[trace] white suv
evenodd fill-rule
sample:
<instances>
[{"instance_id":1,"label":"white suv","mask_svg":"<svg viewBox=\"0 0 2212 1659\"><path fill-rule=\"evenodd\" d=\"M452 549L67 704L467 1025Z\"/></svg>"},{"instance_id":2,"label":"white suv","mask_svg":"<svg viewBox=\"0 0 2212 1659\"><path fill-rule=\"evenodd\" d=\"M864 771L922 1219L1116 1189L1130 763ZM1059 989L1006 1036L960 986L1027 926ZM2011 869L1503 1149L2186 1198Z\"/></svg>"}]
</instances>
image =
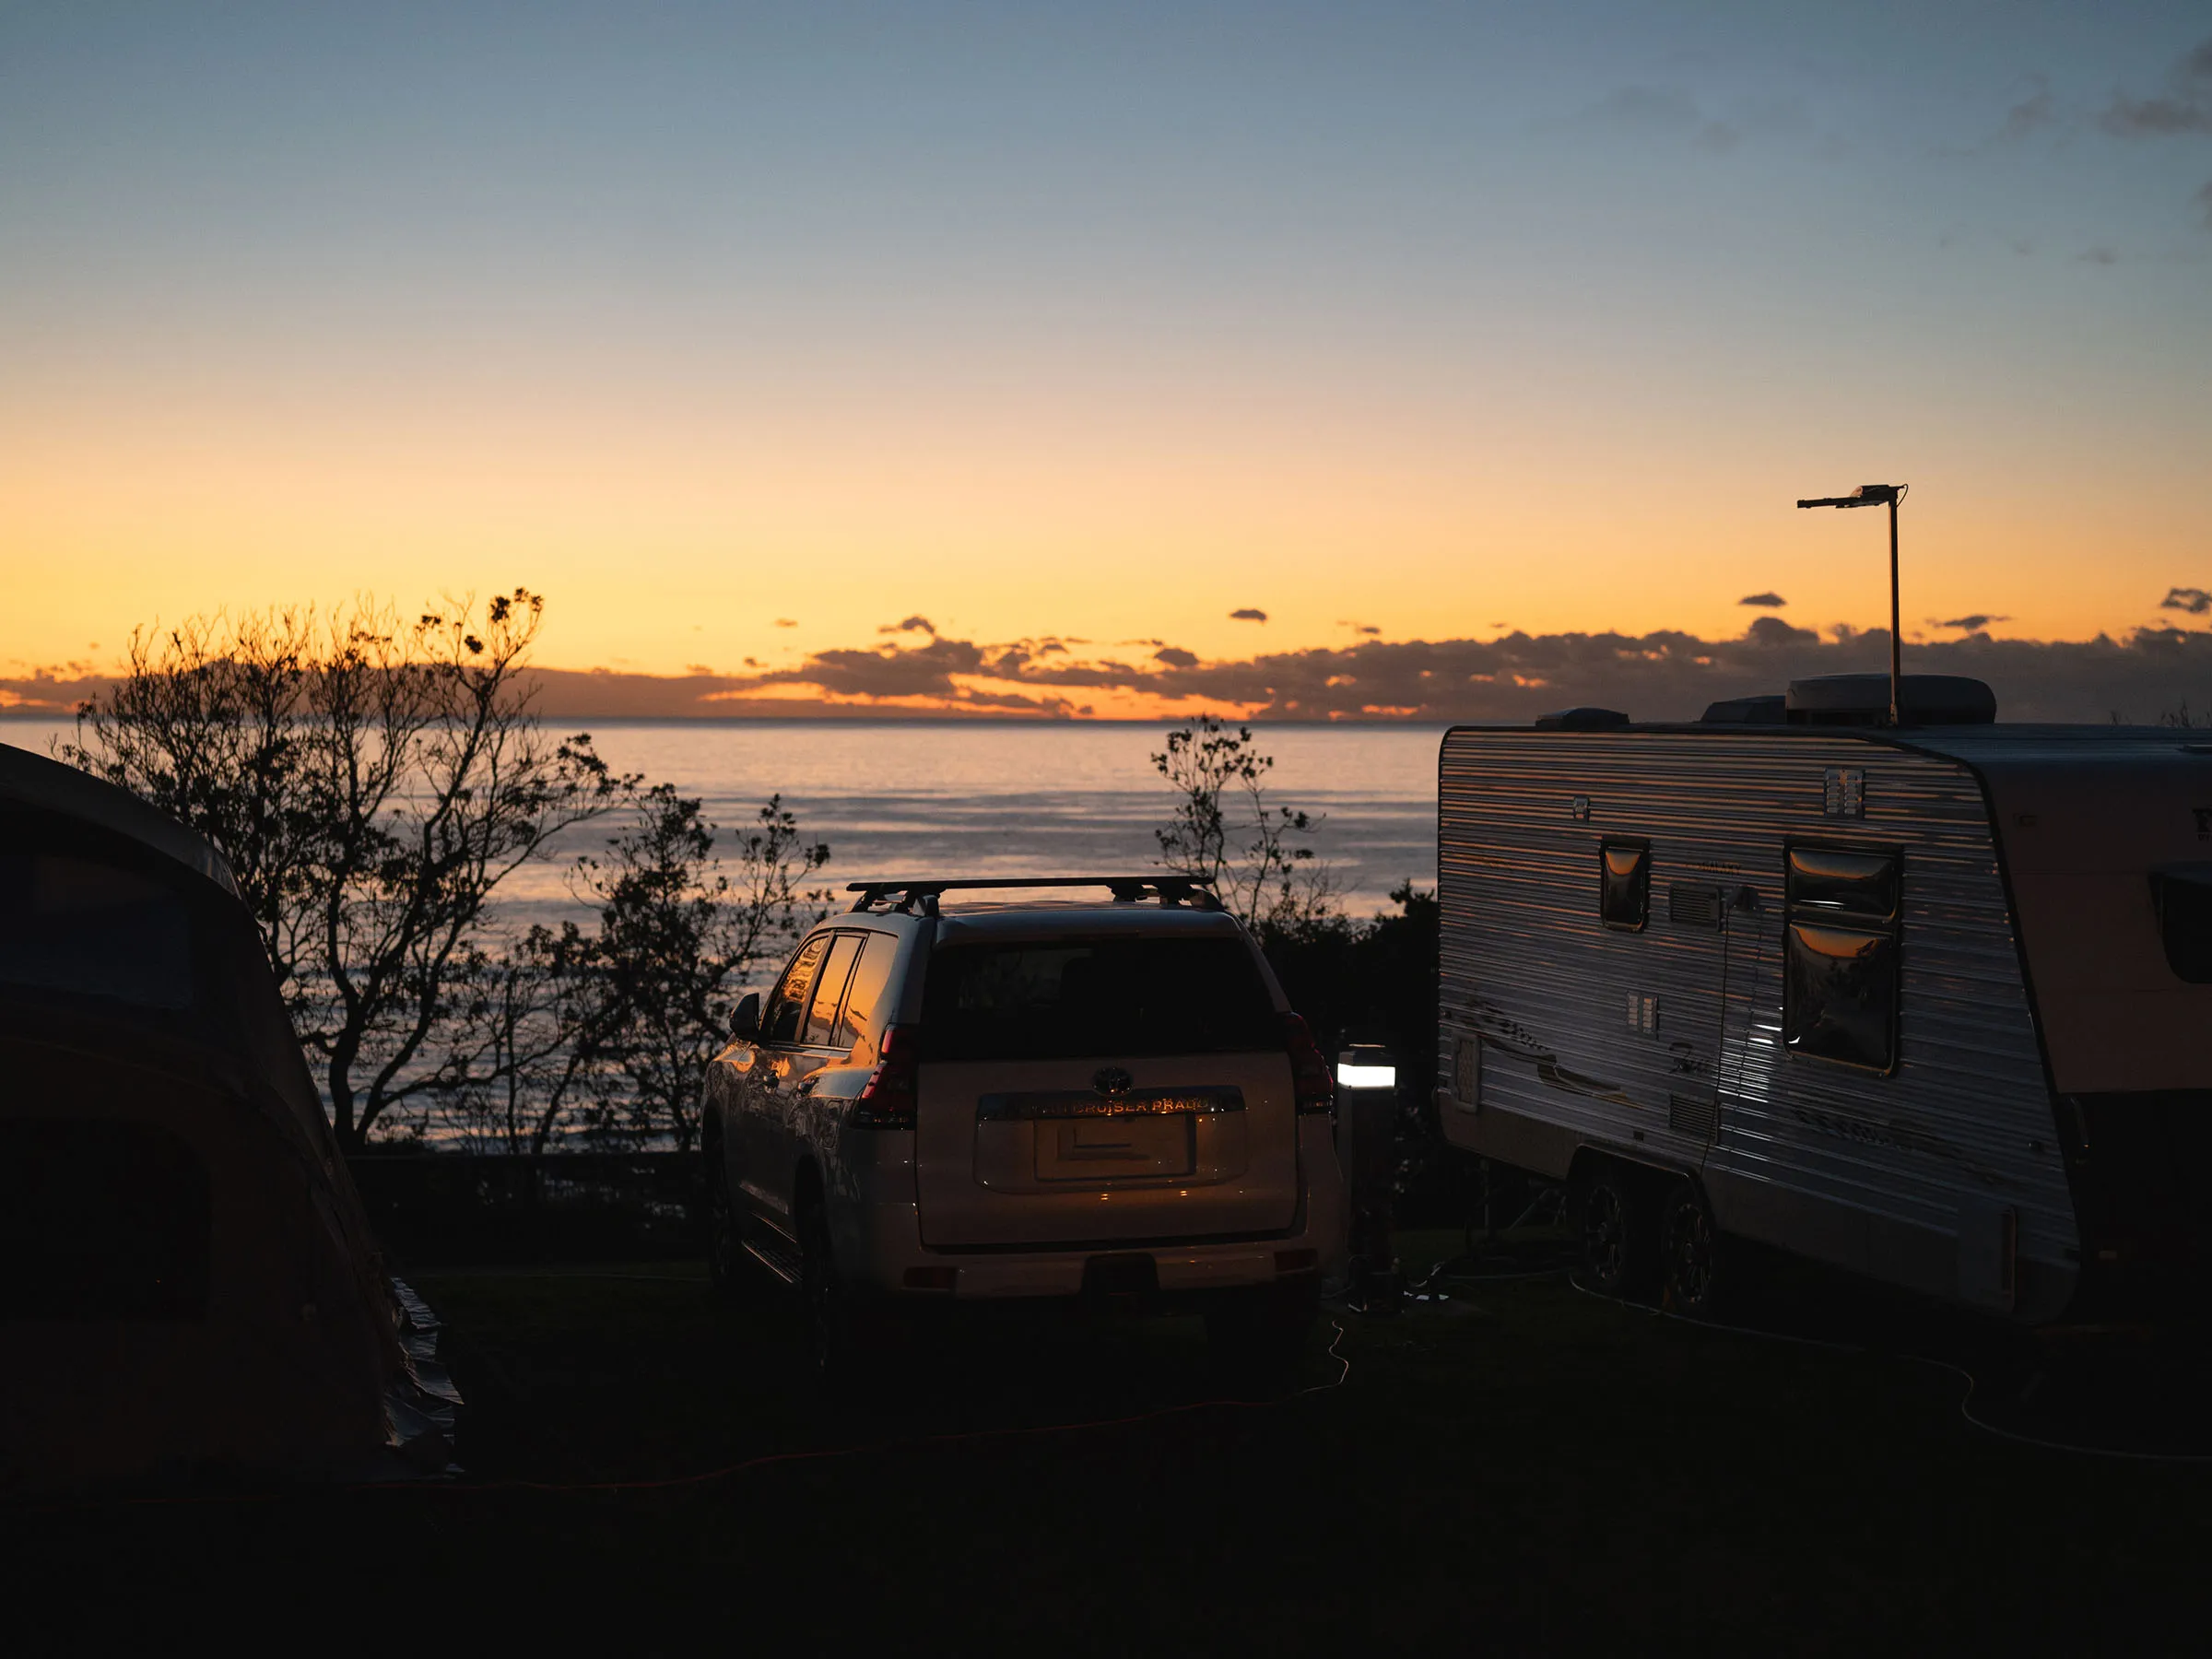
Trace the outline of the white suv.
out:
<instances>
[{"instance_id":1,"label":"white suv","mask_svg":"<svg viewBox=\"0 0 2212 1659\"><path fill-rule=\"evenodd\" d=\"M1336 1270L1344 1250L1344 1187L1332 1141L1333 1087L1326 1064L1249 935L1203 884L1171 877L855 883L856 903L806 935L765 1004L750 994L738 1006L735 1041L712 1063L702 1127L715 1283L728 1294L763 1269L804 1289L819 1363L832 1371L875 1334L929 1305L1082 1297L1207 1314L1209 1339L1233 1363L1265 1367L1294 1358L1313 1321L1323 1270ZM1109 900L955 899L974 889L1106 888Z\"/></svg>"}]
</instances>

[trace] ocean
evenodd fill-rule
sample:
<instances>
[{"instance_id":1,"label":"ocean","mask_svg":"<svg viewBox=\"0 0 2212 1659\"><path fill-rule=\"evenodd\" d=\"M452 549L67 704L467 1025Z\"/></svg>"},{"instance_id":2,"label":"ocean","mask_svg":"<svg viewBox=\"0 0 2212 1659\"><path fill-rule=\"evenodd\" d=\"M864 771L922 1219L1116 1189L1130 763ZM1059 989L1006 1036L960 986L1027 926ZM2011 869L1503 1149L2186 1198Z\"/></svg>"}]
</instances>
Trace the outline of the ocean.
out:
<instances>
[{"instance_id":1,"label":"ocean","mask_svg":"<svg viewBox=\"0 0 2212 1659\"><path fill-rule=\"evenodd\" d=\"M559 723L588 725L609 764L703 799L708 816L732 830L747 824L771 793L780 793L807 838L832 849L820 879L841 890L848 881L889 877L1134 873L1156 867L1155 829L1166 821L1175 799L1148 759L1163 747L1168 725L1142 723L843 721ZM1347 910L1359 916L1387 908L1389 891L1409 877L1424 888L1435 884L1436 758L1442 727L1390 725L1257 726L1254 747L1276 761L1265 781L1268 803L1311 812L1318 822L1308 842L1331 870ZM569 832L551 862L522 870L501 890L497 905L506 924L576 912L561 865L606 839L604 822ZM74 727L50 719L0 721L0 741L41 751Z\"/></svg>"}]
</instances>

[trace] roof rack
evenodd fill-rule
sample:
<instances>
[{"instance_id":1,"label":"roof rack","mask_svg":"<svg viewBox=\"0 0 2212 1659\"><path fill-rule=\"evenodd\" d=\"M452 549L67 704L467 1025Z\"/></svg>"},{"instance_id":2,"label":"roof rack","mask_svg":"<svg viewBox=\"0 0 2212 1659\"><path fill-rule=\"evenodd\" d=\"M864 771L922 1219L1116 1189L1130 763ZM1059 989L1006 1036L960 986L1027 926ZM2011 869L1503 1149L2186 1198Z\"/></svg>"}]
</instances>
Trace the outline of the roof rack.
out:
<instances>
[{"instance_id":1,"label":"roof rack","mask_svg":"<svg viewBox=\"0 0 2212 1659\"><path fill-rule=\"evenodd\" d=\"M1223 907L1209 877L1182 875L1147 874L1129 876L1087 876L989 878L886 880L850 883L847 890L859 895L851 908L855 912L883 908L900 912L912 912L918 905L924 913L935 913L940 895L950 890L1099 887L1110 889L1114 903L1135 903L1151 895L1164 906L1188 905L1200 910L1220 911Z\"/></svg>"}]
</instances>

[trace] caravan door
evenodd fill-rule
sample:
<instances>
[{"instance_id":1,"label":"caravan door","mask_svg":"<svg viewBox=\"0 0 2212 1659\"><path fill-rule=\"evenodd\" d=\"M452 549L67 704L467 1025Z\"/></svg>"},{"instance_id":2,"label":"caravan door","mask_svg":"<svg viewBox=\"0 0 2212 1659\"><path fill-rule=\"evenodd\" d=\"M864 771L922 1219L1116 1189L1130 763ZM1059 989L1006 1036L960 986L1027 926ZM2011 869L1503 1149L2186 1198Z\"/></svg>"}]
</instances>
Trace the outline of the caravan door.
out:
<instances>
[{"instance_id":1,"label":"caravan door","mask_svg":"<svg viewBox=\"0 0 2212 1659\"><path fill-rule=\"evenodd\" d=\"M1734 908L1737 888L1711 880L1671 882L1665 892L1660 925L1666 935L1673 964L1672 1013L1653 1034L1660 1038L1667 1057L1665 1104L1667 1130L1679 1155L1700 1167L1717 1136L1721 1113L1742 1049L1745 1000L1750 978L1748 959L1757 950L1757 914Z\"/></svg>"},{"instance_id":2,"label":"caravan door","mask_svg":"<svg viewBox=\"0 0 2212 1659\"><path fill-rule=\"evenodd\" d=\"M1779 959L1780 918L1753 886L1741 885L1724 889L1724 908L1720 925L1720 982L1716 1018L1719 1047L1714 1105L1704 1151L1710 1154L1737 1111L1749 1104L1763 1112L1770 1100L1779 1037L1773 993L1767 982Z\"/></svg>"}]
</instances>

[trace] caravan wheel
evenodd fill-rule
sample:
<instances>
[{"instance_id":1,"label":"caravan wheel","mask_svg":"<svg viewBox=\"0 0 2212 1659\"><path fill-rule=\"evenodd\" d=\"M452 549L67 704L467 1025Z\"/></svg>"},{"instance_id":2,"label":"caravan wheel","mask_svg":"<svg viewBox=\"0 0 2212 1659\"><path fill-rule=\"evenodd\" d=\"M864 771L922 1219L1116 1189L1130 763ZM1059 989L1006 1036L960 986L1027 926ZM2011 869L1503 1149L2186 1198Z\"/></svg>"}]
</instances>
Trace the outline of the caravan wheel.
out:
<instances>
[{"instance_id":1,"label":"caravan wheel","mask_svg":"<svg viewBox=\"0 0 2212 1659\"><path fill-rule=\"evenodd\" d=\"M1723 1272L1722 1241L1703 1195L1696 1183L1685 1180L1669 1196L1663 1215L1661 1234L1666 1300L1675 1312L1694 1317L1709 1316L1722 1300L1727 1281Z\"/></svg>"},{"instance_id":2,"label":"caravan wheel","mask_svg":"<svg viewBox=\"0 0 2212 1659\"><path fill-rule=\"evenodd\" d=\"M1648 1290L1655 1276L1656 1255L1653 1223L1641 1184L1624 1169L1609 1162L1598 1165L1584 1181L1576 1212L1585 1273L1593 1288L1607 1296L1630 1297Z\"/></svg>"}]
</instances>

